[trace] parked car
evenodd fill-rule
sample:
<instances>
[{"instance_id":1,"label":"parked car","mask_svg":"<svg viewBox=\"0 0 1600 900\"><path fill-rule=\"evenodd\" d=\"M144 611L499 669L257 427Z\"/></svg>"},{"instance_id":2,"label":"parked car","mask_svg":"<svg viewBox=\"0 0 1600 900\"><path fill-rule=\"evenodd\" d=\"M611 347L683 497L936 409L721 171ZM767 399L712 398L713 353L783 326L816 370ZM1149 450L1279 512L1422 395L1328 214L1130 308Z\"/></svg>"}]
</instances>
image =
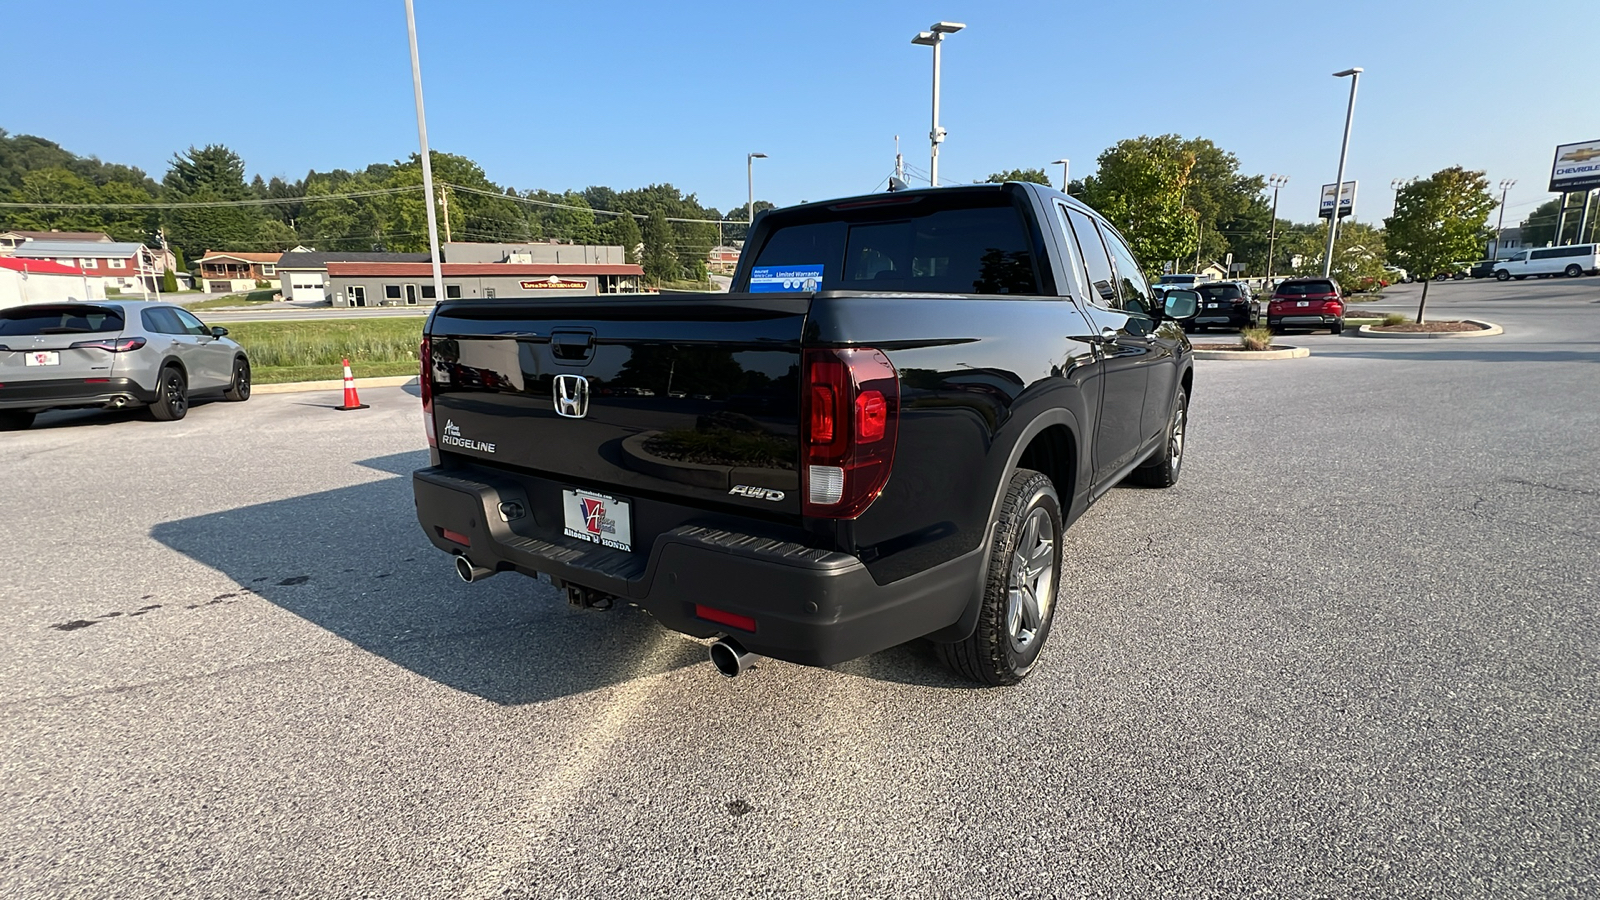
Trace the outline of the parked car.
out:
<instances>
[{"instance_id":1,"label":"parked car","mask_svg":"<svg viewBox=\"0 0 1600 900\"><path fill-rule=\"evenodd\" d=\"M1224 281L1201 284L1194 289L1199 296L1199 311L1188 324L1194 330L1202 330L1218 325L1242 330L1259 323L1261 316L1260 302L1254 297L1248 285L1237 281Z\"/></svg>"},{"instance_id":2,"label":"parked car","mask_svg":"<svg viewBox=\"0 0 1600 900\"><path fill-rule=\"evenodd\" d=\"M1390 275L1388 279L1390 283L1410 283L1414 280L1412 276L1406 269L1396 266L1385 266L1383 270Z\"/></svg>"},{"instance_id":3,"label":"parked car","mask_svg":"<svg viewBox=\"0 0 1600 900\"><path fill-rule=\"evenodd\" d=\"M1032 672L1051 627L1062 571L1063 533L1091 504L1124 479L1162 488L1177 482L1185 448L1194 354L1176 319L1192 314L1198 295L1175 288L1159 306L1127 241L1095 210L1046 186L1016 182L901 191L770 210L756 218L727 295L598 296L577 304L517 304L461 298L440 303L425 324L420 391L432 464L413 473L416 514L426 536L470 583L503 571L545 577L579 607L641 606L666 628L715 641L709 653L720 672L736 676L754 653L805 664L831 665L925 636L954 671L984 684L1013 684ZM588 382L620 371L663 391L669 377L707 386L695 407L632 403L588 391ZM450 380L451 363L468 352L478 365L510 365L519 389L492 391Z\"/></svg>"},{"instance_id":4,"label":"parked car","mask_svg":"<svg viewBox=\"0 0 1600 900\"><path fill-rule=\"evenodd\" d=\"M1210 282L1213 276L1205 274L1185 273L1162 274L1158 279L1155 286L1164 290L1168 288L1192 288L1197 285Z\"/></svg>"},{"instance_id":5,"label":"parked car","mask_svg":"<svg viewBox=\"0 0 1600 900\"><path fill-rule=\"evenodd\" d=\"M1498 265L1499 261L1495 260L1484 260L1473 263L1468 269L1468 276L1472 278L1485 278L1494 275L1495 270Z\"/></svg>"},{"instance_id":6,"label":"parked car","mask_svg":"<svg viewBox=\"0 0 1600 900\"><path fill-rule=\"evenodd\" d=\"M250 365L245 349L227 337L227 328L206 326L188 310L161 302L64 302L0 308L0 430L29 428L37 413L50 409L97 407L111 409L145 406L154 419L169 421L184 418L192 398L214 395L238 402L248 399L251 390Z\"/></svg>"},{"instance_id":7,"label":"parked car","mask_svg":"<svg viewBox=\"0 0 1600 900\"><path fill-rule=\"evenodd\" d=\"M1334 334L1340 334L1344 330L1346 307L1344 296L1335 280L1317 277L1289 278L1279 283L1268 306L1268 325L1276 334L1288 327L1326 327Z\"/></svg>"},{"instance_id":8,"label":"parked car","mask_svg":"<svg viewBox=\"0 0 1600 900\"><path fill-rule=\"evenodd\" d=\"M1561 275L1576 277L1586 274L1600 274L1600 244L1583 244L1522 250L1509 258L1499 261L1494 270L1494 277L1502 281L1512 278L1522 279L1532 275L1543 277Z\"/></svg>"}]
</instances>

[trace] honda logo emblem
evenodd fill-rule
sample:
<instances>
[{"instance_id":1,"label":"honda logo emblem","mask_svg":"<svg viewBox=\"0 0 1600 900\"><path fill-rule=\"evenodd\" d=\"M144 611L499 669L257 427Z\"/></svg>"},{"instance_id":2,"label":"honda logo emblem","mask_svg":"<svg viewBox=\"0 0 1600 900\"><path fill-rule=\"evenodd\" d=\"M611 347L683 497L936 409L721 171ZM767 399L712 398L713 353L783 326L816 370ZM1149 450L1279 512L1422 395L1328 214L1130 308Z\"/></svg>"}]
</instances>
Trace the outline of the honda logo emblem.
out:
<instances>
[{"instance_id":1,"label":"honda logo emblem","mask_svg":"<svg viewBox=\"0 0 1600 900\"><path fill-rule=\"evenodd\" d=\"M589 402L589 387L587 379L583 376L568 374L555 375L553 386L553 397L555 409L560 416L572 418L582 418L586 416Z\"/></svg>"}]
</instances>

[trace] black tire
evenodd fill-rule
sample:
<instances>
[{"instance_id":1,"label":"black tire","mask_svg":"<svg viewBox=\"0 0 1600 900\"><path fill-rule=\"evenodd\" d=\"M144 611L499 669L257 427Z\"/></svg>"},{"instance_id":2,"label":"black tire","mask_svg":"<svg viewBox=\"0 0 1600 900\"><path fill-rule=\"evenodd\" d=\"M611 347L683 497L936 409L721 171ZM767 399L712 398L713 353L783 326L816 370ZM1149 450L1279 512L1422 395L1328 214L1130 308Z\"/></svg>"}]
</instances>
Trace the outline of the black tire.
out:
<instances>
[{"instance_id":1,"label":"black tire","mask_svg":"<svg viewBox=\"0 0 1600 900\"><path fill-rule=\"evenodd\" d=\"M1059 497L1051 480L1040 472L1020 468L1012 475L1001 507L993 541L978 621L973 634L959 643L935 643L935 652L945 665L968 679L991 686L1017 684L1030 673L1049 634L1060 586L1062 519ZM1049 595L1042 604L1036 595L1041 593Z\"/></svg>"},{"instance_id":2,"label":"black tire","mask_svg":"<svg viewBox=\"0 0 1600 900\"><path fill-rule=\"evenodd\" d=\"M160 421L175 421L184 418L188 410L187 378L177 366L169 366L162 370L156 390L157 396L155 400L149 407L149 412L154 419Z\"/></svg>"},{"instance_id":3,"label":"black tire","mask_svg":"<svg viewBox=\"0 0 1600 900\"><path fill-rule=\"evenodd\" d=\"M251 394L251 372L250 365L247 359L239 356L234 363L233 377L224 393L224 398L229 401L240 402L248 400Z\"/></svg>"},{"instance_id":4,"label":"black tire","mask_svg":"<svg viewBox=\"0 0 1600 900\"><path fill-rule=\"evenodd\" d=\"M1583 275L1583 270L1578 264L1571 264L1564 270L1564 274L1568 277L1575 278Z\"/></svg>"},{"instance_id":5,"label":"black tire","mask_svg":"<svg viewBox=\"0 0 1600 900\"><path fill-rule=\"evenodd\" d=\"M27 430L33 423L36 415L34 411L20 410L0 411L0 431Z\"/></svg>"},{"instance_id":6,"label":"black tire","mask_svg":"<svg viewBox=\"0 0 1600 900\"><path fill-rule=\"evenodd\" d=\"M1499 270L1494 273L1494 277L1499 281L1505 281L1510 279L1510 273L1505 270Z\"/></svg>"},{"instance_id":7,"label":"black tire","mask_svg":"<svg viewBox=\"0 0 1600 900\"><path fill-rule=\"evenodd\" d=\"M1342 319L1332 325L1330 328L1330 333L1334 335L1341 335L1344 329L1344 323Z\"/></svg>"},{"instance_id":8,"label":"black tire","mask_svg":"<svg viewBox=\"0 0 1600 900\"><path fill-rule=\"evenodd\" d=\"M1165 488L1173 486L1180 476L1185 443L1187 419L1187 394L1183 388L1179 387L1173 399L1173 409L1164 432L1162 448L1144 464L1130 474L1129 479L1132 483L1148 487Z\"/></svg>"}]
</instances>

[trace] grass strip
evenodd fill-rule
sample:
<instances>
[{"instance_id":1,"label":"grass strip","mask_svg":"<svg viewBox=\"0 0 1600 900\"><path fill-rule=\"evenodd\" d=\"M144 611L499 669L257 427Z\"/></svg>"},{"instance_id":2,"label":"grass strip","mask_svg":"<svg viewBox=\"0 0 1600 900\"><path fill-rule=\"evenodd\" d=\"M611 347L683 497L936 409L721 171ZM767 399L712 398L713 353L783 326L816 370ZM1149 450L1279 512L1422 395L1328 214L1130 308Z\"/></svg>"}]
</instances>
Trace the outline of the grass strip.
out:
<instances>
[{"instance_id":1,"label":"grass strip","mask_svg":"<svg viewBox=\"0 0 1600 900\"><path fill-rule=\"evenodd\" d=\"M229 323L229 336L245 347L256 373L282 368L310 368L319 371L334 367L333 374L319 377L342 377L337 369L345 357L350 360L357 376L403 373L392 369L401 365L409 372L415 372L423 322L422 318L372 317L374 318ZM386 364L390 370L379 372L373 367ZM256 380L267 383L258 373ZM316 380L311 378L286 380Z\"/></svg>"},{"instance_id":2,"label":"grass strip","mask_svg":"<svg viewBox=\"0 0 1600 900\"><path fill-rule=\"evenodd\" d=\"M272 384L296 382L342 380L342 366L338 364L331 365L252 367L252 381L257 384ZM357 363L352 360L352 371L359 387L363 379L390 376L414 376L418 374L418 365L416 361L402 362Z\"/></svg>"},{"instance_id":3,"label":"grass strip","mask_svg":"<svg viewBox=\"0 0 1600 900\"><path fill-rule=\"evenodd\" d=\"M185 308L191 310L200 310L244 306L255 304L271 302L277 291L273 289L263 289L244 293L234 294L188 303L181 303Z\"/></svg>"}]
</instances>

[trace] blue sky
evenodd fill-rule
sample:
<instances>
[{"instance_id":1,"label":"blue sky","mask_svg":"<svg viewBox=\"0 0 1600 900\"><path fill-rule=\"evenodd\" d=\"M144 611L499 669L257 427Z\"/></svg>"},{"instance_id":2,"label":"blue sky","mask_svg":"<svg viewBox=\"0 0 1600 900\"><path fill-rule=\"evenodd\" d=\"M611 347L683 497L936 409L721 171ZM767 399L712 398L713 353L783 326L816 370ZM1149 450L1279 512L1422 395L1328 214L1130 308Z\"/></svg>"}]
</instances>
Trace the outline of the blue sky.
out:
<instances>
[{"instance_id":1,"label":"blue sky","mask_svg":"<svg viewBox=\"0 0 1600 900\"><path fill-rule=\"evenodd\" d=\"M1592 20L1594 0L1548 0L1533 7L1427 0L1266 3L837 2L573 3L416 0L431 145L475 158L497 183L523 188L633 187L667 181L723 210L745 203L745 153L757 150L757 196L783 204L873 190L891 170L897 133L909 163L926 169L931 51L908 40L936 19L964 21L969 27L945 44L941 180L979 180L994 171L1070 157L1075 178L1089 172L1098 153L1122 137L1170 132L1207 137L1239 156L1245 172L1290 175L1279 214L1299 221L1313 218L1317 186L1334 178L1349 82L1329 73L1362 65L1348 177L1361 180L1357 219L1380 219L1391 207L1390 181L1459 164L1515 179L1506 220L1518 220L1543 199L1555 144L1600 138L1600 106L1584 93L1590 81L1577 53L1553 53L1556 23ZM404 157L417 146L402 0L244 3L170 0L149 6L80 1L68 16L47 4L8 4L0 49L11 84L0 96L0 129L48 137L81 154L137 165L159 178L174 150L220 142L240 152L252 173L288 176Z\"/></svg>"}]
</instances>

